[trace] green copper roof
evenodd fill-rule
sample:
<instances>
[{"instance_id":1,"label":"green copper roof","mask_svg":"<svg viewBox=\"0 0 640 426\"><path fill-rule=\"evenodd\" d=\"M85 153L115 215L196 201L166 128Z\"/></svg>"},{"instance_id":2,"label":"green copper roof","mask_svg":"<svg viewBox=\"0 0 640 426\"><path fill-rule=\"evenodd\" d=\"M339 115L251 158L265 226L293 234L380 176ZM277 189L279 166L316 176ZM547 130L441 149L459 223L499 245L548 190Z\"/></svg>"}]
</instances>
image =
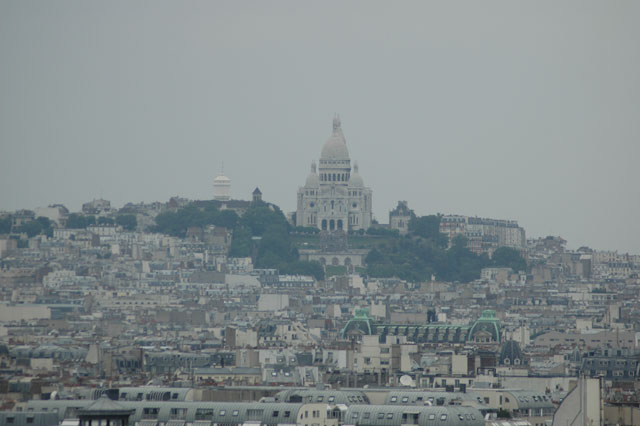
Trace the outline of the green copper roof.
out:
<instances>
[{"instance_id":1,"label":"green copper roof","mask_svg":"<svg viewBox=\"0 0 640 426\"><path fill-rule=\"evenodd\" d=\"M354 316L346 324L341 333L343 339L349 334L374 335L380 335L382 340L384 335L405 336L416 343L427 342L444 342L459 343L476 340L474 335L483 331L489 334L488 339L492 342L500 342L502 328L500 321L493 310L485 310L477 320L471 325L435 324L395 324L377 323L370 317L368 308L356 309Z\"/></svg>"}]
</instances>

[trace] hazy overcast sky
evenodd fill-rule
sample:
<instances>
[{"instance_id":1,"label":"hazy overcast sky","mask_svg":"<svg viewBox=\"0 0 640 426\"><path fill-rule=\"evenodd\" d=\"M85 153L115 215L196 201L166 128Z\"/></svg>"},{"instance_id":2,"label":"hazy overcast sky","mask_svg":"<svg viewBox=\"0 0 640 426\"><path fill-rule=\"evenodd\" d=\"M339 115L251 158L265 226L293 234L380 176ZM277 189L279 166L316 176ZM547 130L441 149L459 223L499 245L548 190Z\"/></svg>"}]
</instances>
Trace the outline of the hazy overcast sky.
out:
<instances>
[{"instance_id":1,"label":"hazy overcast sky","mask_svg":"<svg viewBox=\"0 0 640 426\"><path fill-rule=\"evenodd\" d=\"M102 196L118 207L129 201L166 201L174 194L194 199L212 198L212 182L223 160L234 198L247 199L257 185L266 199L289 211L295 210L296 193L330 133L332 116L339 112L352 161L358 161L365 184L373 189L374 214L383 223L398 200L407 200L418 215L448 213L518 220L530 236L561 235L575 248L581 245L640 253L640 1L415 1L289 1L0 1L0 211L59 203L77 211L83 203Z\"/></svg>"}]
</instances>

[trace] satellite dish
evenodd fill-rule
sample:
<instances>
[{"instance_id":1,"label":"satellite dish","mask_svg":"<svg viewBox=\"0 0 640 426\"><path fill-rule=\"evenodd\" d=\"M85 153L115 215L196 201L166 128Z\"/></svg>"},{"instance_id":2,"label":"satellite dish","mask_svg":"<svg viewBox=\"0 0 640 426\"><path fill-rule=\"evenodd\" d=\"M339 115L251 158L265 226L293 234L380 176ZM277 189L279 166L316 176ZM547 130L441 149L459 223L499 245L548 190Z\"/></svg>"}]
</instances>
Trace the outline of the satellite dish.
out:
<instances>
[{"instance_id":1,"label":"satellite dish","mask_svg":"<svg viewBox=\"0 0 640 426\"><path fill-rule=\"evenodd\" d=\"M415 387L415 384L413 380L410 376L406 375L404 375L400 377L400 381L399 379L401 385L409 387Z\"/></svg>"}]
</instances>

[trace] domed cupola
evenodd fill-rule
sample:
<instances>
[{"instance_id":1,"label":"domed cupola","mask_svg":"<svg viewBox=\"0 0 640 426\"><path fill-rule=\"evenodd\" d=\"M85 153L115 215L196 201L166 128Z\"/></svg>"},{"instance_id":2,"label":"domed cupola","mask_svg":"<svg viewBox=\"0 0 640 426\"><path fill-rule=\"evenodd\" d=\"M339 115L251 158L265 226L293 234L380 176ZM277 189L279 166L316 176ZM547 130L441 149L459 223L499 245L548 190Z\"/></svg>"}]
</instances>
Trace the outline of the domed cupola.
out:
<instances>
[{"instance_id":1,"label":"domed cupola","mask_svg":"<svg viewBox=\"0 0 640 426\"><path fill-rule=\"evenodd\" d=\"M311 171L308 176L306 180L305 187L308 188L318 188L319 186L319 181L318 176L316 172L316 164L314 160L311 165Z\"/></svg>"},{"instance_id":2,"label":"domed cupola","mask_svg":"<svg viewBox=\"0 0 640 426\"><path fill-rule=\"evenodd\" d=\"M320 161L322 163L326 161L333 161L337 160L342 161L349 161L349 155L344 136L341 127L340 117L336 115L333 121L333 132L322 148Z\"/></svg>"},{"instance_id":3,"label":"domed cupola","mask_svg":"<svg viewBox=\"0 0 640 426\"><path fill-rule=\"evenodd\" d=\"M364 187L364 183L362 178L359 174L359 170L358 165L359 164L355 163L353 168L353 172L351 173L350 178L348 184L349 187L358 188L362 188Z\"/></svg>"}]
</instances>

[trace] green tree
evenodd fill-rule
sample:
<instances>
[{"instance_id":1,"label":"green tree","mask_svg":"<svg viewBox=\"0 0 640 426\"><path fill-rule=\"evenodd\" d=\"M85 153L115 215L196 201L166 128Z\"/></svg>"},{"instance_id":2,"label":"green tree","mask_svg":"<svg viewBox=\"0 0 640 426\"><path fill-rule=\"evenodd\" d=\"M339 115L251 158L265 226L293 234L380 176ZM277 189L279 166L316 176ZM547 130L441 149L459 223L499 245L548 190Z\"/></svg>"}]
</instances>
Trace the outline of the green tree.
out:
<instances>
[{"instance_id":1,"label":"green tree","mask_svg":"<svg viewBox=\"0 0 640 426\"><path fill-rule=\"evenodd\" d=\"M293 261L286 266L284 273L296 275L302 275L313 276L317 280L324 280L325 275L324 270L322 266L319 262L313 261Z\"/></svg>"},{"instance_id":2,"label":"green tree","mask_svg":"<svg viewBox=\"0 0 640 426\"><path fill-rule=\"evenodd\" d=\"M241 224L251 229L252 235L257 236L263 235L267 227L271 225L282 225L288 232L289 225L283 213L277 207L263 203L254 203L244 214L239 222Z\"/></svg>"},{"instance_id":3,"label":"green tree","mask_svg":"<svg viewBox=\"0 0 640 426\"><path fill-rule=\"evenodd\" d=\"M47 217L40 216L35 219L28 222L24 223L17 228L17 231L26 233L29 238L31 238L42 233L48 236L53 236L53 230L51 222Z\"/></svg>"},{"instance_id":4,"label":"green tree","mask_svg":"<svg viewBox=\"0 0 640 426\"><path fill-rule=\"evenodd\" d=\"M0 218L0 234L8 234L11 232L12 224L12 217L13 216L9 215L3 218Z\"/></svg>"},{"instance_id":5,"label":"green tree","mask_svg":"<svg viewBox=\"0 0 640 426\"><path fill-rule=\"evenodd\" d=\"M131 214L126 214L128 215L121 215L117 216L116 221L117 224L123 227L124 230L131 231L135 230L137 226L137 219L135 215Z\"/></svg>"},{"instance_id":6,"label":"green tree","mask_svg":"<svg viewBox=\"0 0 640 426\"><path fill-rule=\"evenodd\" d=\"M35 219L40 223L41 227L41 233L47 236L48 237L52 237L53 235L53 225L49 218L41 216L40 216Z\"/></svg>"},{"instance_id":7,"label":"green tree","mask_svg":"<svg viewBox=\"0 0 640 426\"><path fill-rule=\"evenodd\" d=\"M90 226L95 224L95 216L89 215L87 216L75 213L73 213L68 216L67 221L66 227L70 229L84 229Z\"/></svg>"},{"instance_id":8,"label":"green tree","mask_svg":"<svg viewBox=\"0 0 640 426\"><path fill-rule=\"evenodd\" d=\"M217 226L225 227L231 229L235 227L239 220L238 215L232 210L224 210L217 213L214 223Z\"/></svg>"},{"instance_id":9,"label":"green tree","mask_svg":"<svg viewBox=\"0 0 640 426\"><path fill-rule=\"evenodd\" d=\"M370 235L383 236L388 236L392 237L397 236L399 235L399 231L397 229L393 229L377 228L371 227L366 230L366 234Z\"/></svg>"},{"instance_id":10,"label":"green tree","mask_svg":"<svg viewBox=\"0 0 640 426\"><path fill-rule=\"evenodd\" d=\"M237 226L233 231L232 241L228 253L229 257L250 257L252 253L252 238L250 228L242 226Z\"/></svg>"},{"instance_id":11,"label":"green tree","mask_svg":"<svg viewBox=\"0 0 640 426\"><path fill-rule=\"evenodd\" d=\"M97 218L97 224L100 225L114 225L115 223L114 219L109 217L101 216Z\"/></svg>"},{"instance_id":12,"label":"green tree","mask_svg":"<svg viewBox=\"0 0 640 426\"><path fill-rule=\"evenodd\" d=\"M259 243L258 255L256 261L256 265L260 268L282 268L286 265L297 260L297 257L293 250L287 228L278 221L276 223L268 224Z\"/></svg>"},{"instance_id":13,"label":"green tree","mask_svg":"<svg viewBox=\"0 0 640 426\"><path fill-rule=\"evenodd\" d=\"M42 224L36 220L32 220L22 224L18 228L18 232L22 232L26 233L29 238L33 237L41 233L42 229Z\"/></svg>"},{"instance_id":14,"label":"green tree","mask_svg":"<svg viewBox=\"0 0 640 426\"><path fill-rule=\"evenodd\" d=\"M415 216L410 219L408 227L409 232L413 235L432 240L440 247L446 247L448 244L448 239L446 235L440 232L440 227L441 215L429 215L427 216L417 217Z\"/></svg>"},{"instance_id":15,"label":"green tree","mask_svg":"<svg viewBox=\"0 0 640 426\"><path fill-rule=\"evenodd\" d=\"M515 272L523 271L527 271L527 265L525 259L519 254L518 250L508 247L503 246L495 250L492 256L491 261L492 265L498 267L507 267L511 268Z\"/></svg>"}]
</instances>

